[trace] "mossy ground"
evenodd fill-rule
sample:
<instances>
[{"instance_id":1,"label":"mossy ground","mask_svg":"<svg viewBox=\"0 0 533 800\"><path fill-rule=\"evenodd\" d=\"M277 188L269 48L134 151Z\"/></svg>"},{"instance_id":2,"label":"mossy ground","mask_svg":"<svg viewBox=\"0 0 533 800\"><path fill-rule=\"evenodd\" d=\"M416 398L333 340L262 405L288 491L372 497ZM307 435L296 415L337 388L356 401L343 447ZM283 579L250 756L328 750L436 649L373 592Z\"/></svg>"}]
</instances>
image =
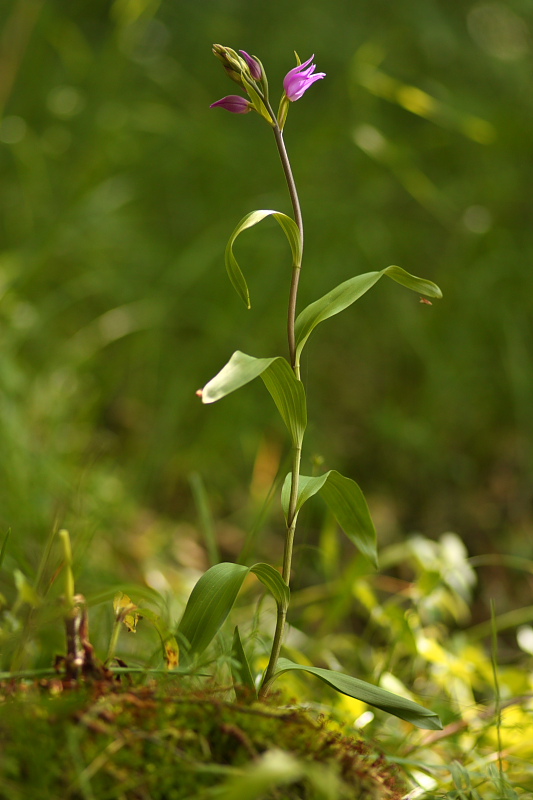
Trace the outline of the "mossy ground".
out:
<instances>
[{"instance_id":1,"label":"mossy ground","mask_svg":"<svg viewBox=\"0 0 533 800\"><path fill-rule=\"evenodd\" d=\"M58 680L30 686L6 684L0 689L0 800L54 800L58 798L74 800L184 800L215 796L216 787L248 770L269 751L289 753L312 772L319 765L321 774L331 777L338 786L336 796L364 800L399 800L404 790L394 770L372 747L360 740L341 735L323 720L316 720L302 710L270 703L234 702L227 691L191 691L167 681L139 686L107 681L68 686ZM279 788L271 788L255 797L309 800L325 796L312 780L302 777Z\"/></svg>"}]
</instances>

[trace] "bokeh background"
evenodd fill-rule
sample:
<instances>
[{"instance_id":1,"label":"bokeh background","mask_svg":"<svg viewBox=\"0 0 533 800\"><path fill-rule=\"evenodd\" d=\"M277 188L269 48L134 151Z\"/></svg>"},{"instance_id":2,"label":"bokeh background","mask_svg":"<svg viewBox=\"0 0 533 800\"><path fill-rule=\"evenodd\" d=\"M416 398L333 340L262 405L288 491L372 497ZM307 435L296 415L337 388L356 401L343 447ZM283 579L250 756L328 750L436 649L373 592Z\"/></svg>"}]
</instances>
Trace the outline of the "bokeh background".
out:
<instances>
[{"instance_id":1,"label":"bokeh background","mask_svg":"<svg viewBox=\"0 0 533 800\"><path fill-rule=\"evenodd\" d=\"M302 373L309 391L310 421L303 472L335 467L359 482L368 498L382 543L401 542L414 531L435 538L454 530L473 555L504 552L532 558L533 318L532 132L533 12L527 0L290 1L210 0L4 0L0 9L0 531L10 534L3 593L15 592L9 571L14 564L35 577L52 532L63 526L71 531L80 588L86 592L121 581L172 582L180 570L206 567L203 535L212 523L224 558L237 559L241 551L278 560L282 547L280 502L269 492L287 454L286 436L270 399L258 382L213 407L203 407L194 394L238 348L258 357L285 353L285 313L290 264L285 240L274 222L267 221L238 240L238 255L249 279L253 308L247 312L227 281L222 258L227 238L242 215L256 208L291 209L271 132L258 115L234 116L208 105L235 90L211 52L213 41L244 49L263 59L274 96L297 52L327 73L290 112L286 135L306 219L306 252L299 307L355 274L395 264L440 284L445 299L430 306L386 279L349 310L319 328L307 347ZM498 596L501 610L528 599L529 579L513 583L496 568L486 568L480 597ZM312 570L325 517L319 507L305 515L298 558Z\"/></svg>"}]
</instances>

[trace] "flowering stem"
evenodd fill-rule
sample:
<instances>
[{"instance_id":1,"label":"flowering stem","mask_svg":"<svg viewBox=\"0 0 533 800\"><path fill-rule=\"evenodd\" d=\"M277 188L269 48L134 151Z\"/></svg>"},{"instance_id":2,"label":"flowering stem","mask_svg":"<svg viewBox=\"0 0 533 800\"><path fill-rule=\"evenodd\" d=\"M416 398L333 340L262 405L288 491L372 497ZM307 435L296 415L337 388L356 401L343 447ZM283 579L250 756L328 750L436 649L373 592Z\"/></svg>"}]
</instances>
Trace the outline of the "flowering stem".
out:
<instances>
[{"instance_id":1,"label":"flowering stem","mask_svg":"<svg viewBox=\"0 0 533 800\"><path fill-rule=\"evenodd\" d=\"M302 251L304 237L303 222L300 204L297 190L283 137L283 134L278 125L276 124L273 129L274 134L286 180L294 212L295 221L300 232L302 247ZM296 353L295 334L294 330L296 315L296 305L299 279L301 267L301 263L294 263L289 297L288 320L288 339L291 364L295 372L297 378L299 379L299 366L296 362Z\"/></svg>"},{"instance_id":2,"label":"flowering stem","mask_svg":"<svg viewBox=\"0 0 533 800\"><path fill-rule=\"evenodd\" d=\"M298 514L297 509L297 503L301 454L301 443L293 447L292 464L292 479L287 522L287 531L284 551L282 576L286 583L290 584L292 558L295 532ZM293 208L295 220L300 232L302 247L303 251L303 222L298 194L281 129L276 121L273 129ZM300 370L296 358L295 325L298 287L301 268L301 263L293 263L292 275L289 298L287 331L290 359L296 378L300 380ZM263 697L267 694L273 679L281 649L285 628L287 609L278 604L276 627L269 662L264 675L259 695ZM269 112L275 117L270 107Z\"/></svg>"}]
</instances>

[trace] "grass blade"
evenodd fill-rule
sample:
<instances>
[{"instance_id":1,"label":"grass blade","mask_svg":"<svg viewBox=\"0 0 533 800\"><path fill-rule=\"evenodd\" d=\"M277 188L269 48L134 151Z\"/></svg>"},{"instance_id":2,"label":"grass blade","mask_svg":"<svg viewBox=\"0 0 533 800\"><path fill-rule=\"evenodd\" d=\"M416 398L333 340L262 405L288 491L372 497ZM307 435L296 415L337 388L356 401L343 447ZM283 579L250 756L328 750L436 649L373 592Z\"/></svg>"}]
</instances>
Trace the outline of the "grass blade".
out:
<instances>
[{"instance_id":1,"label":"grass blade","mask_svg":"<svg viewBox=\"0 0 533 800\"><path fill-rule=\"evenodd\" d=\"M204 483L200 474L196 472L189 474L189 482L199 519L200 528L203 535L211 566L220 562L220 554L217 541L216 542L215 528L208 495Z\"/></svg>"}]
</instances>

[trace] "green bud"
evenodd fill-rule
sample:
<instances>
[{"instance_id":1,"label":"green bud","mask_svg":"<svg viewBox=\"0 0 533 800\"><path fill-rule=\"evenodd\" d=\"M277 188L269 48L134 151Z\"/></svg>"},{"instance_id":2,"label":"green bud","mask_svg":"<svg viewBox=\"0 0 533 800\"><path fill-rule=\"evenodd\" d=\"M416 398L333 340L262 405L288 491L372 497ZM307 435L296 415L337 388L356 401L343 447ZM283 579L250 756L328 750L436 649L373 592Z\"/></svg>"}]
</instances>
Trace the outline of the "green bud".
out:
<instances>
[{"instance_id":1,"label":"green bud","mask_svg":"<svg viewBox=\"0 0 533 800\"><path fill-rule=\"evenodd\" d=\"M242 76L249 80L254 80L246 59L242 58L236 51L231 48L218 44L214 44L212 49L214 54L221 62L229 78L241 86L244 86Z\"/></svg>"}]
</instances>

